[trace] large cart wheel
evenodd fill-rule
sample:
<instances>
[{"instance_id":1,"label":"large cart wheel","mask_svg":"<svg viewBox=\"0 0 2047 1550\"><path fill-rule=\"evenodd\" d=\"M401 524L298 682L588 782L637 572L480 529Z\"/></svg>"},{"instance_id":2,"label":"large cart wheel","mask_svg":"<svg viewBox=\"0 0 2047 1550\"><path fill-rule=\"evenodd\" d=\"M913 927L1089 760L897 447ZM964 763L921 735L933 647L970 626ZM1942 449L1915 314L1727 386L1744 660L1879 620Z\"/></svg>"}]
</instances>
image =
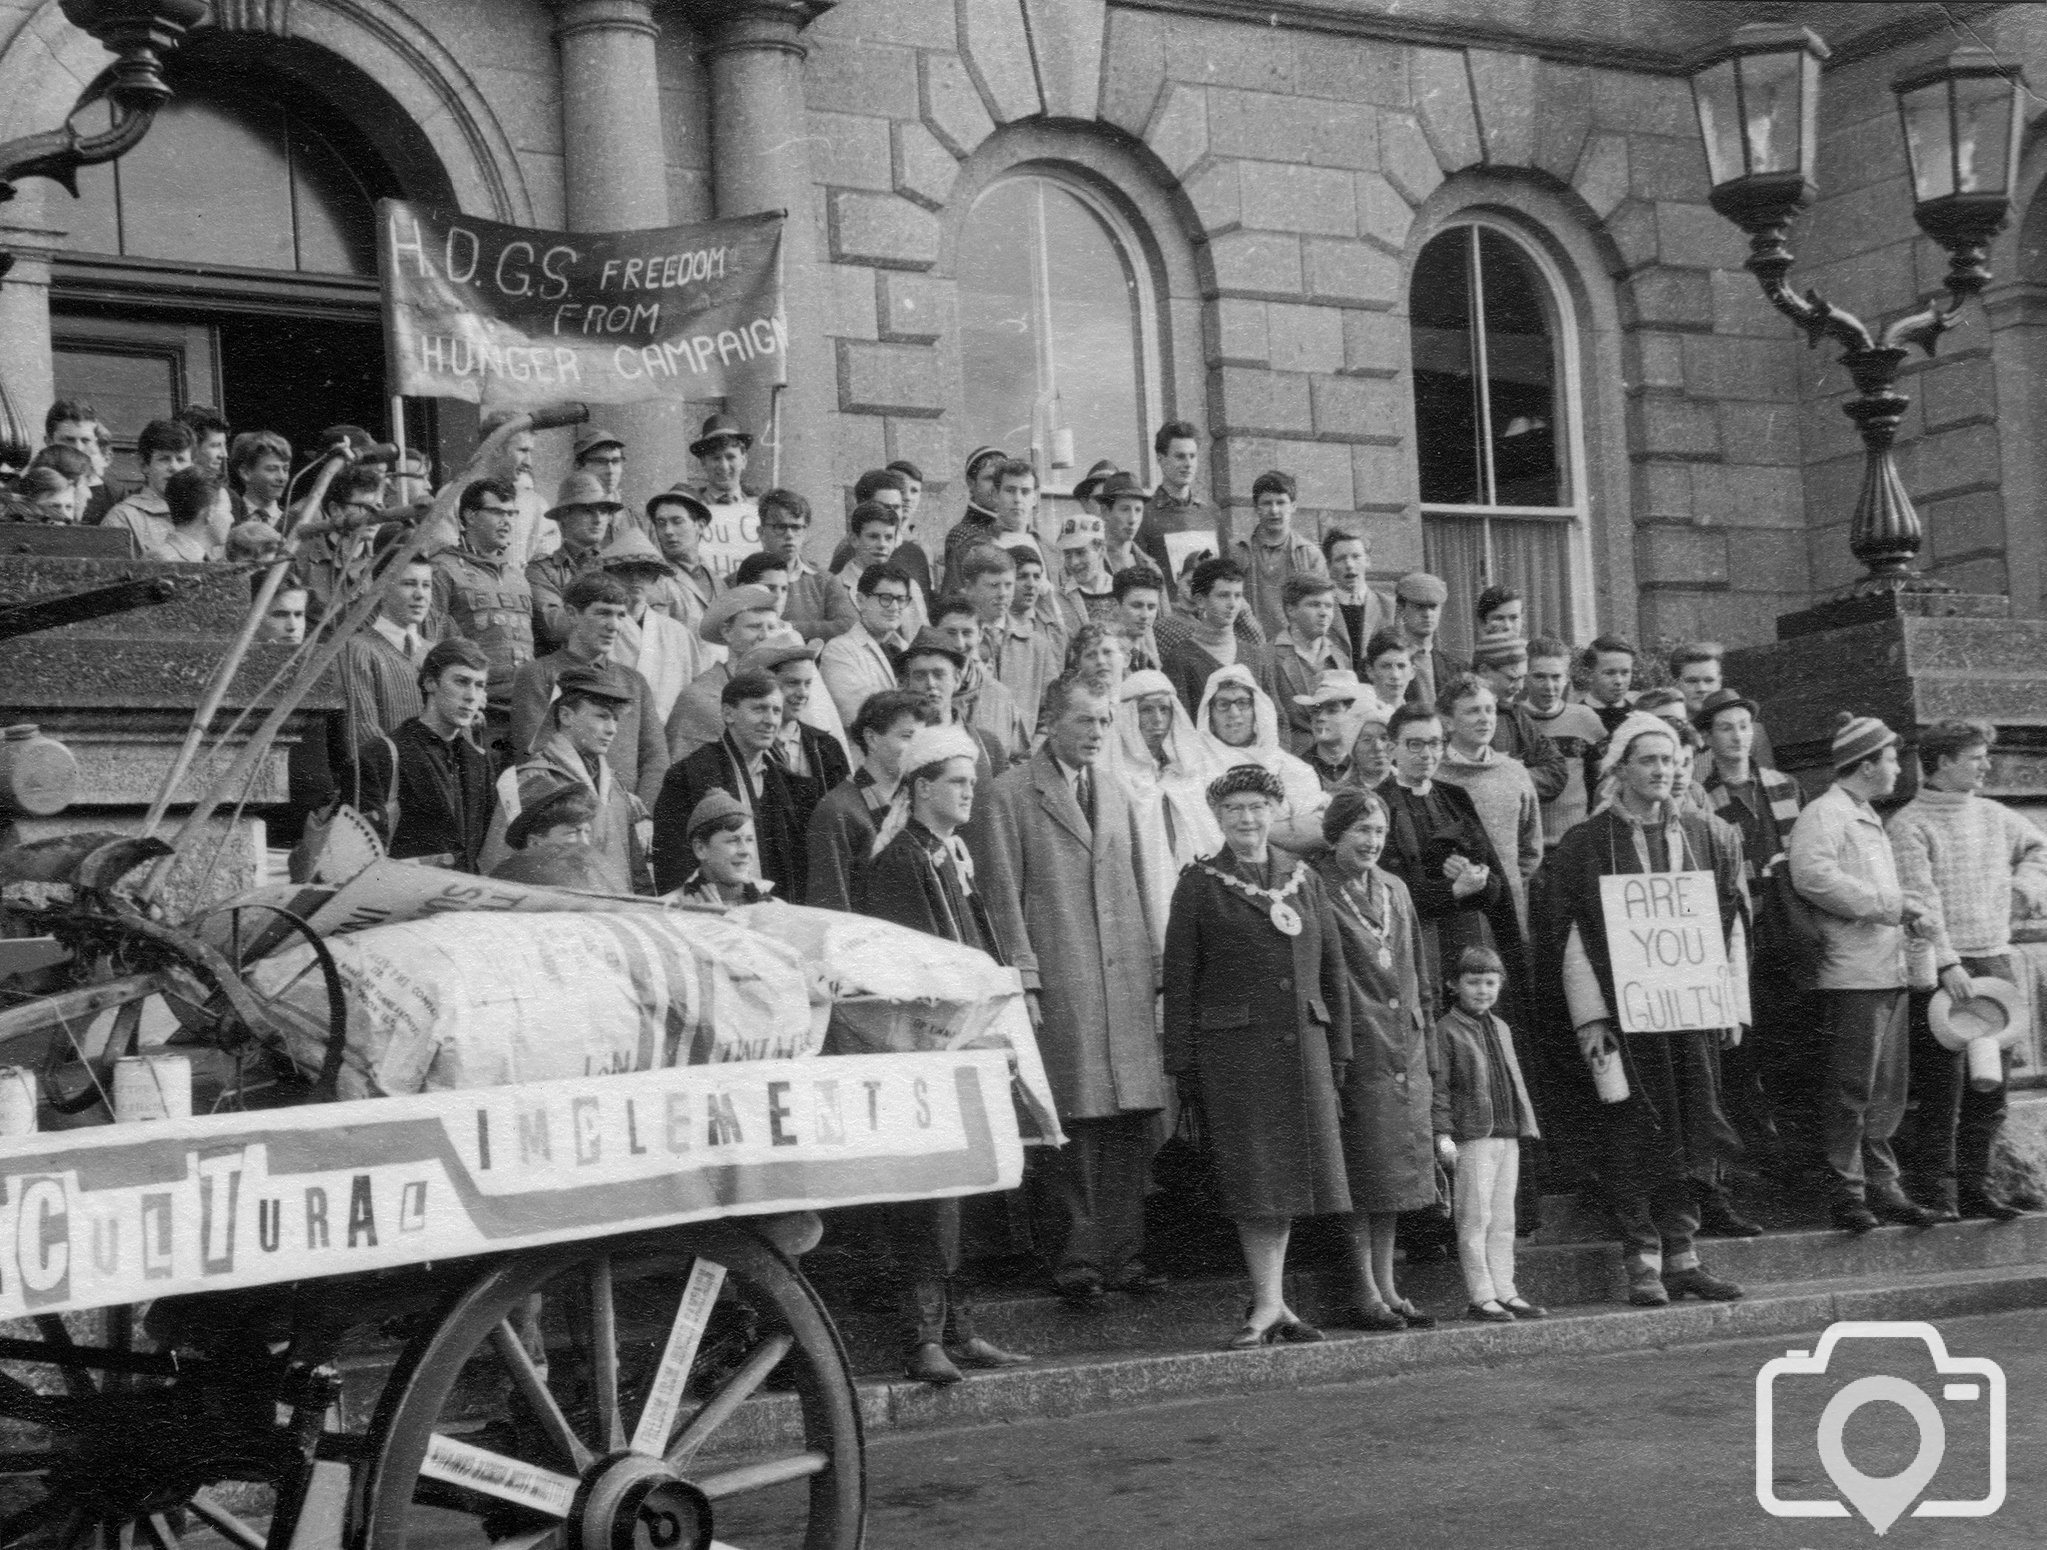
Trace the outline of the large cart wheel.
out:
<instances>
[{"instance_id":1,"label":"large cart wheel","mask_svg":"<svg viewBox=\"0 0 2047 1550\"><path fill-rule=\"evenodd\" d=\"M234 1550L265 1550L262 1527L231 1508L210 1488L230 1480L282 1485L296 1470L292 1437L278 1422L278 1372L205 1366L182 1369L171 1354L137 1349L134 1310L124 1306L66 1318L43 1314L0 1340L0 1547L35 1546L55 1550L175 1550L210 1527Z\"/></svg>"},{"instance_id":2,"label":"large cart wheel","mask_svg":"<svg viewBox=\"0 0 2047 1550\"><path fill-rule=\"evenodd\" d=\"M813 1290L781 1253L743 1226L726 1224L521 1253L483 1274L404 1355L382 1391L362 1497L360 1550L710 1550L710 1545L858 1550L864 1526L864 1475L858 1405L835 1329ZM773 1376L773 1402L747 1405Z\"/></svg>"}]
</instances>

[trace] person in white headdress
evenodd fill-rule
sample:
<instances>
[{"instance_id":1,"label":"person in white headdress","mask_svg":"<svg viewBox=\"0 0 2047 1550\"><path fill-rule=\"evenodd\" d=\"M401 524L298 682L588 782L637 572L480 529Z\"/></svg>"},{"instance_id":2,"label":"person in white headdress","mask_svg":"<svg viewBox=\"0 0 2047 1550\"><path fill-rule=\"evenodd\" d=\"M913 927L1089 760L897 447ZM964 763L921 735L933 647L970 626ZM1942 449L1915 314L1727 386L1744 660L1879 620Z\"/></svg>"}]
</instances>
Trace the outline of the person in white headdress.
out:
<instances>
[{"instance_id":1,"label":"person in white headdress","mask_svg":"<svg viewBox=\"0 0 2047 1550\"><path fill-rule=\"evenodd\" d=\"M1156 812L1172 873L1217 851L1223 840L1206 799L1207 785L1226 768L1213 755L1165 674L1155 669L1132 673L1120 686L1113 743L1123 773L1139 805Z\"/></svg>"},{"instance_id":2,"label":"person in white headdress","mask_svg":"<svg viewBox=\"0 0 2047 1550\"><path fill-rule=\"evenodd\" d=\"M1278 709L1248 666L1235 662L1214 672L1206 684L1195 719L1197 734L1209 762L1223 770L1250 762L1268 770L1278 779L1282 790L1270 835L1271 842L1297 854L1318 851L1325 845L1320 830L1320 814L1329 798L1311 767L1281 746Z\"/></svg>"},{"instance_id":3,"label":"person in white headdress","mask_svg":"<svg viewBox=\"0 0 2047 1550\"><path fill-rule=\"evenodd\" d=\"M875 840L864 878L862 913L1008 959L986 905L974 886L974 867L957 830L973 816L980 745L962 726L951 724L919 727L902 750L901 779ZM999 1368L1029 1361L1027 1356L999 1348L977 1333L970 1304L960 1283L960 1205L957 1199L906 1202L884 1208L887 1245L895 1273L906 1346L906 1374L913 1379L941 1386L961 1381L960 1367Z\"/></svg>"}]
</instances>

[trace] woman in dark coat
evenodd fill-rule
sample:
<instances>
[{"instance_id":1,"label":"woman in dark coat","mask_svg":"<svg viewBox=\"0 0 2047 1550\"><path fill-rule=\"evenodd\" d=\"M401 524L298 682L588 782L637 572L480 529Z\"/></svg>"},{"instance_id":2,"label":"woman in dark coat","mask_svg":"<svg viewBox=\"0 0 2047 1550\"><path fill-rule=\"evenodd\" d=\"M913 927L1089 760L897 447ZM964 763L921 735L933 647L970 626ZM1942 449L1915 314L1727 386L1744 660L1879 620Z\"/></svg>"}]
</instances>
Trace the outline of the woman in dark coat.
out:
<instances>
[{"instance_id":1,"label":"woman in dark coat","mask_svg":"<svg viewBox=\"0 0 2047 1550\"><path fill-rule=\"evenodd\" d=\"M1344 1321L1375 1331L1434 1326L1435 1320L1399 1295L1394 1281L1393 1258L1398 1214L1437 1204L1436 1138L1430 1122L1437 1061L1428 973L1422 957L1419 926L1405 884L1376 865L1384 849L1389 826L1386 805L1375 792L1339 788L1322 814L1323 835L1331 847L1316 866L1329 897L1348 976L1353 1055L1341 1095L1344 1160L1354 1210L1349 1229L1356 1298Z\"/></svg>"},{"instance_id":2,"label":"woman in dark coat","mask_svg":"<svg viewBox=\"0 0 2047 1550\"><path fill-rule=\"evenodd\" d=\"M1566 835L1545 861L1541 894L1550 913L1543 938L1558 947L1542 964L1584 1059L1619 1057L1629 1091L1622 1101L1599 1104L1599 1168L1608 1203L1621 1230L1632 1303L1654 1306L1688 1294L1710 1301L1740 1298L1742 1289L1705 1271L1693 1243L1700 1223L1696 1189L1739 1151L1739 1141L1723 1110L1719 1090L1719 1051L1741 1037L1740 1027L1652 1032L1623 1032L1601 901L1602 877L1646 873L1711 872L1731 971L1737 982L1745 980L1747 899L1738 850L1721 843L1705 816L1682 810L1671 796L1676 761L1690 756L1660 716L1633 712L1611 734L1601 765L1602 779L1613 784L1612 798Z\"/></svg>"},{"instance_id":3,"label":"woman in dark coat","mask_svg":"<svg viewBox=\"0 0 2047 1550\"><path fill-rule=\"evenodd\" d=\"M1321 882L1306 866L1269 847L1269 833L1284 792L1277 778L1260 766L1242 765L1212 782L1207 794L1227 844L1215 856L1185 869L1174 892L1164 955L1166 1068L1206 1115L1226 1214L1235 1222L1253 1286L1253 1303L1231 1347L1320 1340L1321 1333L1299 1320L1283 1301L1284 1264L1292 1217L1350 1211L1336 1096L1352 1050L1347 978L1331 908Z\"/></svg>"}]
</instances>

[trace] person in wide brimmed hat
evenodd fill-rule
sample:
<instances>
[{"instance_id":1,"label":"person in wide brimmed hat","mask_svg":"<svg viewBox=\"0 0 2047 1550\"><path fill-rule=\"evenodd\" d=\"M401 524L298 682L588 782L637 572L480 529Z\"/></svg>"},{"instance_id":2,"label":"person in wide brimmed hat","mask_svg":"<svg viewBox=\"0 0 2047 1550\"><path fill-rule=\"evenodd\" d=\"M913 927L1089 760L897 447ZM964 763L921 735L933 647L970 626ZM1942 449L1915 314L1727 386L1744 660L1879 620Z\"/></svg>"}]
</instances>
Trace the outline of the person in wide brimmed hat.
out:
<instances>
[{"instance_id":1,"label":"person in wide brimmed hat","mask_svg":"<svg viewBox=\"0 0 2047 1550\"><path fill-rule=\"evenodd\" d=\"M699 437L691 443L689 451L698 461L704 476L695 493L713 510L728 516L750 511L755 505L755 496L745 488L744 479L754 438L733 416L720 411L704 419Z\"/></svg>"},{"instance_id":2,"label":"person in wide brimmed hat","mask_svg":"<svg viewBox=\"0 0 2047 1550\"><path fill-rule=\"evenodd\" d=\"M1359 730L1374 715L1382 725L1387 714L1370 687L1362 683L1350 669L1323 669L1306 693L1291 696L1294 706L1308 713L1311 741L1299 756L1317 776L1325 791L1332 793L1342 788L1368 789L1354 752Z\"/></svg>"},{"instance_id":3,"label":"person in wide brimmed hat","mask_svg":"<svg viewBox=\"0 0 2047 1550\"><path fill-rule=\"evenodd\" d=\"M543 638L537 643L551 651L566 642L570 625L561 600L567 585L584 572L595 568L615 520L625 508L597 474L577 467L564 477L555 502L544 514L559 532L560 544L557 550L527 564L526 575Z\"/></svg>"},{"instance_id":4,"label":"person in wide brimmed hat","mask_svg":"<svg viewBox=\"0 0 2047 1550\"><path fill-rule=\"evenodd\" d=\"M585 425L579 429L574 441L573 462L575 469L589 473L599 480L607 494L616 500L622 498L623 479L627 450L625 441L613 432L594 425Z\"/></svg>"},{"instance_id":5,"label":"person in wide brimmed hat","mask_svg":"<svg viewBox=\"0 0 2047 1550\"><path fill-rule=\"evenodd\" d=\"M1995 984L2012 985L2020 972L2012 946L2013 916L2021 907L2027 915L2047 914L2047 836L2018 812L1981 794L1990 774L1997 729L1984 722L1947 720L1922 730L1917 743L1922 779L1917 793L1887 824L1903 888L1930 902L1928 931L1908 944L1910 979L1909 1089L1913 1108L1900 1139L1900 1162L1909 1193L1939 1214L2006 1220L2023 1209L1999 1190L1991 1178L1991 1156L2005 1116L2004 1082L1985 1093L1964 1080L1965 1055L1935 1041L1930 1023L1939 992L1959 1007Z\"/></svg>"},{"instance_id":6,"label":"person in wide brimmed hat","mask_svg":"<svg viewBox=\"0 0 2047 1550\"><path fill-rule=\"evenodd\" d=\"M781 625L776 596L765 586L749 584L731 587L717 596L706 610L696 632L700 641L717 649L716 659L686 687L673 706L665 728L671 761L678 761L721 735L720 693L732 674L734 663L765 641Z\"/></svg>"},{"instance_id":7,"label":"person in wide brimmed hat","mask_svg":"<svg viewBox=\"0 0 2047 1550\"><path fill-rule=\"evenodd\" d=\"M657 724L663 727L681 693L710 663L710 652L693 630L678 622L672 611L659 605L675 597L678 569L636 524L620 524L618 533L599 555L599 570L623 584L628 596L628 614L620 623L612 658L637 671L647 682Z\"/></svg>"}]
</instances>

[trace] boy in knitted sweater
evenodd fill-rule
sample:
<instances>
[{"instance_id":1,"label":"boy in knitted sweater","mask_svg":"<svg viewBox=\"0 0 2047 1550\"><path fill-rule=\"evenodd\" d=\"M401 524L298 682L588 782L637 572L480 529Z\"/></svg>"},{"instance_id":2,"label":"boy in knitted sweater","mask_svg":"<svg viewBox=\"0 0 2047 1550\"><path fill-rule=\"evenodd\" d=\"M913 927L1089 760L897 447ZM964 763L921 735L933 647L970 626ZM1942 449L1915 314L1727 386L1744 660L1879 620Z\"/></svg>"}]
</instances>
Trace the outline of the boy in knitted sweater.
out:
<instances>
[{"instance_id":1,"label":"boy in knitted sweater","mask_svg":"<svg viewBox=\"0 0 2047 1550\"><path fill-rule=\"evenodd\" d=\"M2005 1092L1977 1093L1963 1079L1964 1054L1943 1048L1932 1036L1927 1013L1936 987L1965 1000L1976 975L2015 981L2010 932L2015 893L2035 912L2047 907L2047 837L2017 812L1979 794L1989 775L1995 729L1981 722L1947 721L1932 725L1918 741L1923 777L1920 792L1887 823L1902 887L1927 901L1927 930L1907 943L1911 999L1909 1091L1913 1105L1900 1150L1906 1185L1917 1200L1952 1220L1959 1215L2002 1220L2020 1213L1987 1180L1991 1151L2005 1115Z\"/></svg>"}]
</instances>

